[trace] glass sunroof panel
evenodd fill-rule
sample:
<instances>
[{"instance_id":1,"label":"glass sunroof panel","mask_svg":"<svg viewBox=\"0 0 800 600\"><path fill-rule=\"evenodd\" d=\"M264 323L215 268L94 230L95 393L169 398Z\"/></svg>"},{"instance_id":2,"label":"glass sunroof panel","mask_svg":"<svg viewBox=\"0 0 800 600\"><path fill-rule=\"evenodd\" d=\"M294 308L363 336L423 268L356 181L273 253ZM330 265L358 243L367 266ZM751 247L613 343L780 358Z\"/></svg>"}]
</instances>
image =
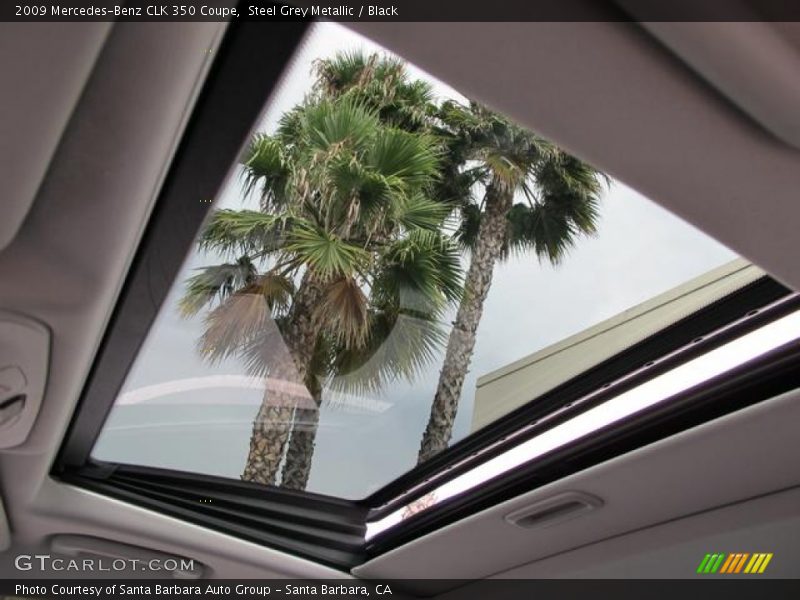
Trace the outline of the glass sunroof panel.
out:
<instances>
[{"instance_id":1,"label":"glass sunroof panel","mask_svg":"<svg viewBox=\"0 0 800 600\"><path fill-rule=\"evenodd\" d=\"M594 365L763 275L759 269L623 184L609 179L550 143L522 129L338 24L318 24L296 57L176 281L130 372L92 454L95 459L221 476L352 499L362 499L452 444Z\"/></svg>"}]
</instances>

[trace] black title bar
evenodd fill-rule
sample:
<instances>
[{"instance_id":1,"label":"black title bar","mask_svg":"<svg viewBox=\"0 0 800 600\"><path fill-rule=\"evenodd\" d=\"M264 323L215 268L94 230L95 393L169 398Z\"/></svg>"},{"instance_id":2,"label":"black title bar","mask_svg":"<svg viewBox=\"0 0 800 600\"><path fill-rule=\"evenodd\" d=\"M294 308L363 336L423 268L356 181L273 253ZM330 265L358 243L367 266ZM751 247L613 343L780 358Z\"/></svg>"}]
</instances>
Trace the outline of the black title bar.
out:
<instances>
[{"instance_id":1,"label":"black title bar","mask_svg":"<svg viewBox=\"0 0 800 600\"><path fill-rule=\"evenodd\" d=\"M438 22L575 21L800 21L800 2L793 0L466 0L350 0L315 1L297 0L284 4L261 0L169 0L162 2L155 0L4 0L0 5L0 22L134 21L248 21L327 20L347 22L364 21L406 22L415 21Z\"/></svg>"},{"instance_id":2,"label":"black title bar","mask_svg":"<svg viewBox=\"0 0 800 600\"><path fill-rule=\"evenodd\" d=\"M674 580L522 580L499 579L475 581L463 580L399 580L367 581L355 579L311 580L191 580L169 579L156 580L118 579L100 579L90 580L78 578L0 581L0 594L7 596L63 600L154 600L191 598L199 600L270 600L285 597L295 600L347 600L368 598L372 600L406 600L431 596L431 590L446 592L447 600L517 600L521 598L559 599L574 598L613 598L620 600L659 597L687 600L723 597L727 600L797 598L800 591L800 580L754 578L750 576L732 577L696 576L694 579Z\"/></svg>"}]
</instances>

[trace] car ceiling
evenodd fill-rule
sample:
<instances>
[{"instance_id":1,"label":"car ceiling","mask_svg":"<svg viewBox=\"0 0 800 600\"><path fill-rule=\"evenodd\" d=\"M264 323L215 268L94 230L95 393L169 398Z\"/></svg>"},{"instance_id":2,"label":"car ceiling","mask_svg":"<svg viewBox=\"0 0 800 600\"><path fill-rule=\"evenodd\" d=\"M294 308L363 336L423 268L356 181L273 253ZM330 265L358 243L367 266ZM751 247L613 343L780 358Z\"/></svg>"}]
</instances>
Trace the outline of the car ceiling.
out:
<instances>
[{"instance_id":1,"label":"car ceiling","mask_svg":"<svg viewBox=\"0 0 800 600\"><path fill-rule=\"evenodd\" d=\"M52 533L96 535L195 558L221 577L344 577L338 571L53 481L48 472L88 373L135 249L224 26L213 23L2 25L0 39L4 111L0 111L0 165L5 183L0 233L0 310L23 314L47 326L51 333L51 360L41 412L25 444L0 453L0 477L14 550L47 547ZM755 262L792 288L800 289L800 265L794 260L800 166L794 73L800 38L794 26L761 24L753 34L770 41L745 54L777 52L776 63L788 67L768 73L733 67L725 59L734 40L750 36L742 24L648 24L596 22L592 23L361 23L349 25L467 94L519 120L636 189ZM485 577L509 571L518 576L597 576L605 572L623 576L678 576L680 572L625 565L624 535L633 547L674 550L662 563L680 567L683 549L742 527L742 542L778 523L798 531L798 503L784 499L800 481L798 446L779 424L797 423L797 401L780 397L598 466L426 536L356 569L356 574L372 577ZM519 504L564 487L606 495L607 511L524 538L489 556L510 534L501 516ZM702 472L685 472L688 448L711 447L720 454L762 440L764 431L775 431L773 465L736 471L715 470L715 490L702 486ZM443 560L448 548L477 547L476 537L498 541L470 562ZM657 500L646 495L663 472L671 476L672 493ZM743 504L758 497L775 510L755 511ZM40 72L49 92L43 95L29 72ZM696 493L675 492L691 475ZM19 55L31 59L25 70L6 58ZM645 498L648 509L619 510ZM760 54L752 64L772 64L769 54Z\"/></svg>"},{"instance_id":2,"label":"car ceiling","mask_svg":"<svg viewBox=\"0 0 800 600\"><path fill-rule=\"evenodd\" d=\"M60 139L111 25L99 22L62 25L51 23L37 25L0 23L0 72L3 76L2 109L0 116L0 177L4 183L3 213L0 225L0 249L6 247L16 233L32 203Z\"/></svg>"}]
</instances>

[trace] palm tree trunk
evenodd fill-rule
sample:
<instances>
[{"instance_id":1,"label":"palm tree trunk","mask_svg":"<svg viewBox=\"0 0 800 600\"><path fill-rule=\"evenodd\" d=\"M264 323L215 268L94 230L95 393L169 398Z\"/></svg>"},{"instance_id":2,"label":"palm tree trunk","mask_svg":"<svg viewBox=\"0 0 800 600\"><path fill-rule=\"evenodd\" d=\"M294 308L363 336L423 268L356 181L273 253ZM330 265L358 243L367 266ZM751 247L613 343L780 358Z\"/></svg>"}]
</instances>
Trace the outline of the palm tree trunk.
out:
<instances>
[{"instance_id":1,"label":"palm tree trunk","mask_svg":"<svg viewBox=\"0 0 800 600\"><path fill-rule=\"evenodd\" d=\"M293 473L297 471L293 461L299 461L297 449L290 454L287 450L298 416L302 413L305 421L312 421L306 413L318 413L319 395L314 393L311 397L300 398L295 394L267 389L253 424L247 461L241 479L268 485L276 485L278 474L286 450L286 460L281 485L285 487L298 480L293 474L287 482L287 473ZM314 309L322 292L322 286L307 271L294 296L292 307L287 319L288 326L281 332L288 351L288 356L284 356L281 362L286 364L270 365L270 379L291 384L299 384L315 390L318 386L311 380L308 370L319 328ZM307 404L313 401L316 407L312 409ZM313 453L313 438L310 452ZM310 464L310 453L307 459Z\"/></svg>"},{"instance_id":2,"label":"palm tree trunk","mask_svg":"<svg viewBox=\"0 0 800 600\"><path fill-rule=\"evenodd\" d=\"M447 448L452 434L452 430L462 392L464 380L469 368L476 341L476 332L482 316L483 307L491 285L495 265L502 253L507 227L507 214L513 202L513 192L500 192L495 185L489 185L484 198L484 209L464 287L464 293L449 337L444 360L428 423L422 439L418 455L418 465Z\"/></svg>"},{"instance_id":3,"label":"palm tree trunk","mask_svg":"<svg viewBox=\"0 0 800 600\"><path fill-rule=\"evenodd\" d=\"M253 423L248 455L246 463L241 479L267 485L274 485L277 479L278 471L282 462L285 448L291 432L295 410L292 405L274 405L268 401L269 391L267 391Z\"/></svg>"},{"instance_id":4,"label":"palm tree trunk","mask_svg":"<svg viewBox=\"0 0 800 600\"><path fill-rule=\"evenodd\" d=\"M286 461L281 482L282 487L299 490L305 490L310 474L315 447L315 443L319 422L319 407L315 409L298 409L295 414L295 423L287 450Z\"/></svg>"},{"instance_id":5,"label":"palm tree trunk","mask_svg":"<svg viewBox=\"0 0 800 600\"><path fill-rule=\"evenodd\" d=\"M309 409L297 408L294 417L294 426L292 430L286 453L286 460L280 486L301 491L306 489L310 474L319 422L319 409L321 404L322 390L318 380L313 380L308 382L308 388L314 400L316 407Z\"/></svg>"}]
</instances>

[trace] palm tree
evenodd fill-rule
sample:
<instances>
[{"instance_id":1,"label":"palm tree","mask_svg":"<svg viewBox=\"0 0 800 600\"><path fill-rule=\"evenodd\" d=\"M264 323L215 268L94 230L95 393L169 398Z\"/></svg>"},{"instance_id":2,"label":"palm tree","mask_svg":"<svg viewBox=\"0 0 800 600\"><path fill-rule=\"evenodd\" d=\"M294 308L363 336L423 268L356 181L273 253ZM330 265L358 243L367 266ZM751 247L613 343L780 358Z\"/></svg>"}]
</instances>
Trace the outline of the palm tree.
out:
<instances>
[{"instance_id":1,"label":"palm tree","mask_svg":"<svg viewBox=\"0 0 800 600\"><path fill-rule=\"evenodd\" d=\"M419 463L447 447L466 375L474 348L476 332L490 287L495 263L511 254L531 251L557 265L580 236L594 233L603 175L539 137L476 103L465 106L449 101L437 107L429 83L410 79L401 60L351 51L315 64L317 94L327 97L353 97L374 109L383 122L407 130L436 136L442 149L439 165L440 175L430 193L432 197L460 213L461 225L458 236L464 248L472 253L463 297L448 340L446 353L429 419L418 455ZM526 203L514 203L518 195L525 197ZM475 199L474 192L484 190L481 198Z\"/></svg>"},{"instance_id":2,"label":"palm tree","mask_svg":"<svg viewBox=\"0 0 800 600\"><path fill-rule=\"evenodd\" d=\"M557 265L581 235L595 233L603 177L600 173L546 141L495 113L475 103L464 106L454 102L445 102L437 116L449 141L451 165L459 166L461 181L454 191L459 193L461 224L457 237L470 253L470 262L461 299L449 338L436 392L418 454L418 463L424 462L448 446L465 378L469 368L476 341L476 334L497 262L512 254L530 252ZM484 192L478 199L472 193L476 188ZM520 195L526 202L514 202Z\"/></svg>"},{"instance_id":3,"label":"palm tree","mask_svg":"<svg viewBox=\"0 0 800 600\"><path fill-rule=\"evenodd\" d=\"M190 279L181 306L187 316L212 303L198 348L207 359L216 360L233 355L243 357L251 373L267 377L267 390L253 425L248 456L242 479L267 484L277 484L279 468L284 464L280 485L304 490L309 476L323 388L330 385L372 391L399 377L411 378L446 339L437 322L447 303L457 300L462 282L457 248L440 230L449 209L428 197L439 169L435 139L384 124L376 111L349 95L333 99L313 98L284 116L275 135L256 134L243 161L245 192L260 192L260 210L220 210L213 216L200 241L201 248L237 257L231 262L206 268Z\"/></svg>"}]
</instances>

